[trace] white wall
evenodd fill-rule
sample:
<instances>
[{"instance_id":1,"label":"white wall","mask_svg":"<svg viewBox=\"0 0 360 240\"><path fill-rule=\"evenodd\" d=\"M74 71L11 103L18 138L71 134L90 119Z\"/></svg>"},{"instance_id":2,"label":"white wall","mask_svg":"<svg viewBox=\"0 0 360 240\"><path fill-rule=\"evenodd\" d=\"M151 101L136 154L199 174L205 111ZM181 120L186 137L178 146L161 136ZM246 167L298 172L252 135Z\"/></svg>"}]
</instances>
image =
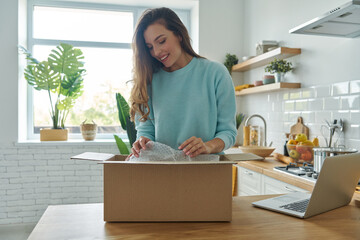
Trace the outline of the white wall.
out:
<instances>
[{"instance_id":1,"label":"white wall","mask_svg":"<svg viewBox=\"0 0 360 240\"><path fill-rule=\"evenodd\" d=\"M297 90L260 94L238 97L237 100L239 112L244 112L248 115L258 113L264 116L268 123L268 142L273 141L277 151L282 152L282 147L285 141L285 132L289 132L291 125L295 124L298 116L302 116L306 125L310 126L310 133L311 137L319 136L321 144L326 144L320 132L320 128L325 119L330 120L342 118L346 121L345 134L340 142L350 147L360 149L359 115L360 103L359 87L360 81L360 38L353 39L317 36L293 34L287 33L290 29L321 15L330 10L348 2L348 0L319 0L315 1L309 0L298 1L292 0L244 0L244 36L243 55L255 55L255 44L262 40L278 40L282 46L298 48L302 49L302 54L288 59L297 67L294 71L286 75L287 81L302 83L302 88ZM264 66L256 69L243 73L244 83L252 83L256 80L261 80L264 73ZM259 121L253 123L261 125Z\"/></svg>"},{"instance_id":2,"label":"white wall","mask_svg":"<svg viewBox=\"0 0 360 240\"><path fill-rule=\"evenodd\" d=\"M1 0L0 11L0 85L1 83L0 94L0 142L15 141L17 140L17 136L18 102L18 57L17 53L18 33L18 1L7 1Z\"/></svg>"},{"instance_id":3,"label":"white wall","mask_svg":"<svg viewBox=\"0 0 360 240\"><path fill-rule=\"evenodd\" d=\"M224 62L226 53L236 54L237 56L241 56L243 51L244 37L242 33L243 31L243 21L244 1L240 0L228 0L224 1L212 0L200 0L199 5L199 53L206 58L220 62ZM235 84L240 84L242 81L242 74L234 73L232 75Z\"/></svg>"}]
</instances>

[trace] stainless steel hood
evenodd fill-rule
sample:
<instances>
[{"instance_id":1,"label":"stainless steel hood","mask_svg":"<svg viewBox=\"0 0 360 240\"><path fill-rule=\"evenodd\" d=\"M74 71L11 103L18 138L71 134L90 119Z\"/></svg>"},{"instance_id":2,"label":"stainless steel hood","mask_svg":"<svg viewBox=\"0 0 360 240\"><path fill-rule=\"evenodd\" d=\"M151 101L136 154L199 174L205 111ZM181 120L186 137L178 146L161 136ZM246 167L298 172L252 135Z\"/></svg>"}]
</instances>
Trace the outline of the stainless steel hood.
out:
<instances>
[{"instance_id":1,"label":"stainless steel hood","mask_svg":"<svg viewBox=\"0 0 360 240\"><path fill-rule=\"evenodd\" d=\"M354 0L341 6L331 10L319 17L313 19L301 25L290 30L289 33L313 35L332 36L337 37L354 38L360 36L360 0Z\"/></svg>"}]
</instances>

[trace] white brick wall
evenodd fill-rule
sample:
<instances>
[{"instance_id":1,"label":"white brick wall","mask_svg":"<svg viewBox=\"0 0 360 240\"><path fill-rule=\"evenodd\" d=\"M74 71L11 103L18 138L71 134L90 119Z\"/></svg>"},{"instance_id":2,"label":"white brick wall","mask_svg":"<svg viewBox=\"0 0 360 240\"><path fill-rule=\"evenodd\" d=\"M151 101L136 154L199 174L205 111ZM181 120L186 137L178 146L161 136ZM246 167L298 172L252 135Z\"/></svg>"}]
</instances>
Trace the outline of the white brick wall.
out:
<instances>
[{"instance_id":1,"label":"white brick wall","mask_svg":"<svg viewBox=\"0 0 360 240\"><path fill-rule=\"evenodd\" d=\"M325 146L325 141L320 131L321 125L325 124L325 119L329 121L341 118L345 121L345 131L339 143L344 144L348 147L355 148L360 150L360 80L355 80L351 81L341 82L325 85L319 85L307 88L303 88L291 90L284 90L268 93L262 93L237 97L238 112L242 112L249 116L253 114L260 114L266 119L267 125L267 143L273 142L273 146L278 148L274 151L283 152L283 146L285 142L285 133L290 132L290 127L296 123L298 116L302 116L305 124L310 128L310 138L318 136L322 146ZM262 122L252 118L249 124L263 126ZM243 131L239 131L241 135Z\"/></svg>"},{"instance_id":2,"label":"white brick wall","mask_svg":"<svg viewBox=\"0 0 360 240\"><path fill-rule=\"evenodd\" d=\"M0 145L0 224L23 223L33 223L38 221L46 209L48 205L87 203L95 203L103 201L103 178L102 166L92 161L79 161L71 160L70 157L87 151L98 152L103 152L119 154L115 143L101 143L87 142L73 143L67 142L55 144L48 142L41 143L12 143Z\"/></svg>"}]
</instances>

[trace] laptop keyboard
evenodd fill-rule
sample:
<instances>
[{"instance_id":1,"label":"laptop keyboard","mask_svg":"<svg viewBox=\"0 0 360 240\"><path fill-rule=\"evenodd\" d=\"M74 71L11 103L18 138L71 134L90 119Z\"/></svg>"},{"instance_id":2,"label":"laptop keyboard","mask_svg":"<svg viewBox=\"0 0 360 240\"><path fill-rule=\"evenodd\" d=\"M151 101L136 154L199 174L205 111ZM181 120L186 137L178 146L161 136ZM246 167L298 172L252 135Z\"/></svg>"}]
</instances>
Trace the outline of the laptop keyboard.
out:
<instances>
[{"instance_id":1,"label":"laptop keyboard","mask_svg":"<svg viewBox=\"0 0 360 240\"><path fill-rule=\"evenodd\" d=\"M282 208L298 212L303 213L305 212L308 205L310 199L307 199L297 202L292 203L280 206L280 208Z\"/></svg>"}]
</instances>

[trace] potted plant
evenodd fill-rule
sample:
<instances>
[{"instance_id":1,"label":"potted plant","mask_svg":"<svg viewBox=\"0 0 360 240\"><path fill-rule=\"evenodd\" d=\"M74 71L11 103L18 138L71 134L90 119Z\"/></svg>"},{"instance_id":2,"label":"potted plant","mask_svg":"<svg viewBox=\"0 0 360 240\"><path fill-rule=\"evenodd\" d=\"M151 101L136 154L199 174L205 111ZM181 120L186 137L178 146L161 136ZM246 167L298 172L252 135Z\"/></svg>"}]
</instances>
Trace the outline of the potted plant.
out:
<instances>
[{"instance_id":1,"label":"potted plant","mask_svg":"<svg viewBox=\"0 0 360 240\"><path fill-rule=\"evenodd\" d=\"M228 70L231 76L232 71L232 67L236 64L238 63L238 59L236 55L233 55L228 53L227 52L226 57L224 64Z\"/></svg>"},{"instance_id":2,"label":"potted plant","mask_svg":"<svg viewBox=\"0 0 360 240\"><path fill-rule=\"evenodd\" d=\"M62 140L66 141L68 137L68 131L65 127L65 122L70 109L74 106L76 99L82 95L83 91L83 78L85 71L83 68L84 64L81 60L84 59L82 51L69 44L62 43L54 49L53 49L46 60L40 62L32 56L32 54L22 47L19 47L25 55L28 62L24 74L27 81L34 89L39 91L43 90L48 92L49 99L51 108L50 112L52 124L52 129L40 129L40 141L55 141Z\"/></svg>"},{"instance_id":3,"label":"potted plant","mask_svg":"<svg viewBox=\"0 0 360 240\"><path fill-rule=\"evenodd\" d=\"M245 118L246 117L245 114L241 113L237 114L236 115L236 127L238 132L239 130L239 128L241 124ZM242 134L239 134L239 131L236 138L236 144L234 145L238 145L236 146L240 145L241 138Z\"/></svg>"},{"instance_id":4,"label":"potted plant","mask_svg":"<svg viewBox=\"0 0 360 240\"><path fill-rule=\"evenodd\" d=\"M130 146L131 148L133 144L136 140L136 136L137 132L135 128L135 123L130 120L130 116L129 111L130 109L128 104L124 98L120 93L116 93L116 98L119 117L119 120L122 128L127 131L128 138L129 140ZM126 145L119 136L115 135L114 136L115 140L119 150L121 154L129 154L130 152L127 146Z\"/></svg>"},{"instance_id":5,"label":"potted plant","mask_svg":"<svg viewBox=\"0 0 360 240\"><path fill-rule=\"evenodd\" d=\"M265 71L270 73L275 74L275 82L281 82L282 78L284 75L286 73L292 70L293 70L292 63L285 60L279 60L275 58L269 65L265 67Z\"/></svg>"}]
</instances>

